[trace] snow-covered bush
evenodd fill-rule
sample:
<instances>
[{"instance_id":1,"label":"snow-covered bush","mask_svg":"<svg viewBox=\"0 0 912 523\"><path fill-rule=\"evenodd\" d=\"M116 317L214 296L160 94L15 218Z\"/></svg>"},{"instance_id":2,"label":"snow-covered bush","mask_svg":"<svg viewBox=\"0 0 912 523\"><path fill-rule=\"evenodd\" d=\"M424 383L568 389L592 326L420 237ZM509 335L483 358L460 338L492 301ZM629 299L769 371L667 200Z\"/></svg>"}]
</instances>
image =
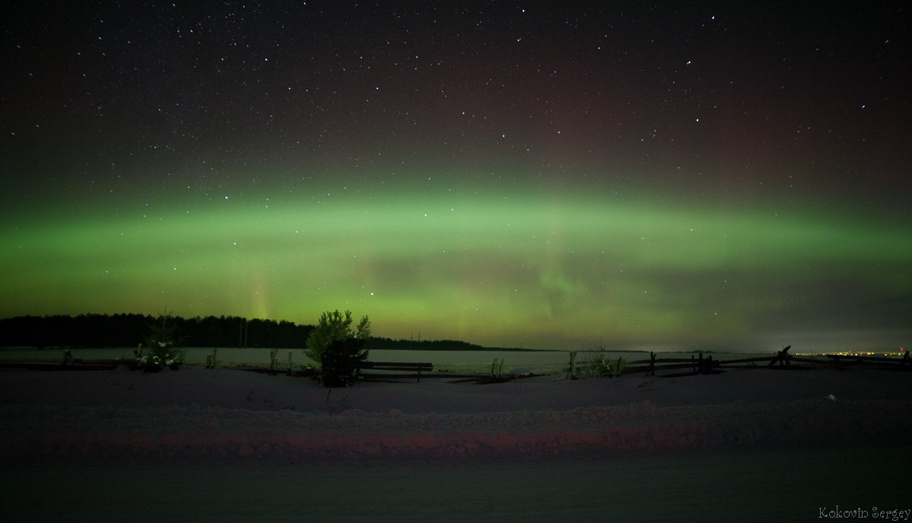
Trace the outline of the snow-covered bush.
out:
<instances>
[{"instance_id":1,"label":"snow-covered bush","mask_svg":"<svg viewBox=\"0 0 912 523\"><path fill-rule=\"evenodd\" d=\"M136 368L149 372L157 372L166 367L177 370L183 362L184 352L175 347L175 328L173 324L169 324L170 315L165 314L160 317L160 323L151 325L151 333L146 341L147 349L141 344L136 352Z\"/></svg>"}]
</instances>

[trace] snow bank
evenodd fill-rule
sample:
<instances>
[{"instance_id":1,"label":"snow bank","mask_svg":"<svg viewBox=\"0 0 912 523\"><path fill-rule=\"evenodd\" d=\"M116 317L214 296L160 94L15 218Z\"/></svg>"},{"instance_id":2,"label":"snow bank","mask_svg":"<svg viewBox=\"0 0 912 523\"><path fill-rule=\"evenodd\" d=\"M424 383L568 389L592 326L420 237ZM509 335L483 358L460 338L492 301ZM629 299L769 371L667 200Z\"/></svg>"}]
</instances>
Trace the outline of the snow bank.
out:
<instances>
[{"instance_id":1,"label":"snow bank","mask_svg":"<svg viewBox=\"0 0 912 523\"><path fill-rule=\"evenodd\" d=\"M191 406L131 408L62 406L1 406L0 415L4 421L0 434L0 459L9 460L176 457L247 458L295 460L309 457L368 456L454 457L463 456L542 454L594 451L729 448L781 445L872 444L898 441L912 429L907 403L891 401L843 402L819 399L802 401L677 407L658 407L648 402L634 405L517 412L407 414L394 409L384 414L351 409L338 414L270 411Z\"/></svg>"},{"instance_id":2,"label":"snow bank","mask_svg":"<svg viewBox=\"0 0 912 523\"><path fill-rule=\"evenodd\" d=\"M224 369L192 369L150 375L121 369L99 372L6 371L0 374L0 459L25 461L109 458L236 458L294 460L324 456L394 456L437 457L585 453L612 453L629 450L671 450L797 446L899 444L912 430L912 373L859 370L845 372L744 370L717 375L662 379L632 376L610 379L568 381L547 377L487 385L457 384L438 379L423 379L421 383L361 383L350 389L326 389L309 380Z\"/></svg>"}]
</instances>

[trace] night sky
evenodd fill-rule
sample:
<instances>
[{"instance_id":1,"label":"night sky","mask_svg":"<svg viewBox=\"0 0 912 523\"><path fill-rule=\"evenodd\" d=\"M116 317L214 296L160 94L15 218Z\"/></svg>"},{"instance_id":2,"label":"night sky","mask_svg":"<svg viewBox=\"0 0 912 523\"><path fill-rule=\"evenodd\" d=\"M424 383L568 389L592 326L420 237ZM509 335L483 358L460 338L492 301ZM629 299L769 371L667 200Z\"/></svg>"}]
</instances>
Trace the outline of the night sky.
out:
<instances>
[{"instance_id":1,"label":"night sky","mask_svg":"<svg viewBox=\"0 0 912 523\"><path fill-rule=\"evenodd\" d=\"M489 346L576 349L602 343L613 349L831 350L896 349L912 345L912 62L909 9L905 2L722 2L625 3L621 2L331 2L11 2L2 15L0 316L111 313L241 316L314 323L323 310L346 309L371 318L375 335L394 338L457 339Z\"/></svg>"}]
</instances>

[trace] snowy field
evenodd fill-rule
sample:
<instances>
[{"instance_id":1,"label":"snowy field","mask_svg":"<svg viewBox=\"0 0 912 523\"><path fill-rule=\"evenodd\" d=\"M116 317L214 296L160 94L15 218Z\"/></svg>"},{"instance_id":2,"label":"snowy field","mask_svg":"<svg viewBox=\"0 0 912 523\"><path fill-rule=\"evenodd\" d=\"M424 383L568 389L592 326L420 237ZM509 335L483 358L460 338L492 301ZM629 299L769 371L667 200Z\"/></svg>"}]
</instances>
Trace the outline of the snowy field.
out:
<instances>
[{"instance_id":1,"label":"snowy field","mask_svg":"<svg viewBox=\"0 0 912 523\"><path fill-rule=\"evenodd\" d=\"M868 512L911 509L912 374L855 368L843 372L827 369L797 371L733 370L716 375L658 379L634 374L612 379L564 380L555 375L487 385L449 383L439 378L399 383L361 383L350 389L326 389L307 379L234 370L193 367L147 375L120 367L110 371L54 372L0 371L0 429L4 510L10 521L325 521L330 520L559 521L575 518L655 521L710 520L768 521L820 519L820 513L861 509Z\"/></svg>"}]
</instances>

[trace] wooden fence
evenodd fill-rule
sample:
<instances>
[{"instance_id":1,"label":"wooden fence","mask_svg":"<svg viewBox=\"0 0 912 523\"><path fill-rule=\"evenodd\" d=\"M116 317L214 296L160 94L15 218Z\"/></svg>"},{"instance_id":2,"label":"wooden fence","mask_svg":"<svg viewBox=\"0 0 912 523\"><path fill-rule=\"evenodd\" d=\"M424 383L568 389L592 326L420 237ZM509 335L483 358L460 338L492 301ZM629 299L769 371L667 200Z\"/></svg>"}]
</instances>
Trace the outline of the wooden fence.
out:
<instances>
[{"instance_id":1,"label":"wooden fence","mask_svg":"<svg viewBox=\"0 0 912 523\"><path fill-rule=\"evenodd\" d=\"M593 377L618 377L623 375L641 373L647 376L670 377L715 374L728 369L762 367L777 370L828 368L839 370L860 367L899 371L912 371L912 358L907 351L902 358L866 355L826 354L811 358L791 355L789 345L774 355L736 359L717 359L711 354L692 354L688 357L661 357L651 351L648 358L628 361L623 358L608 358L598 353L594 358L590 352L587 361L576 362L577 351L570 352L569 365L544 372L544 374L565 373L568 378L575 379L582 376ZM373 378L442 378L454 381L494 383L543 374L538 371L516 373L506 370L504 359L494 359L489 372L455 372L435 369L430 363L417 364L373 362L367 363L364 368L381 372ZM119 365L132 364L134 360L129 358L84 360L76 357L67 348L57 362L21 360L0 361L0 368L17 368L37 370L109 370ZM268 368L252 365L243 366L245 370L263 371L275 375L282 367L286 374L297 376L311 376L313 371L294 371L290 349L288 355L287 366L280 364L278 350L271 350ZM206 357L206 368L220 367L215 348ZM398 376L389 372L394 370L404 375ZM396 368L383 368L390 365Z\"/></svg>"},{"instance_id":2,"label":"wooden fence","mask_svg":"<svg viewBox=\"0 0 912 523\"><path fill-rule=\"evenodd\" d=\"M877 356L825 354L822 358L807 358L794 356L789 353L790 345L771 356L736 359L716 359L710 354L705 357L702 352L687 358L674 357L660 358L652 351L648 359L625 361L621 358L609 360L598 358L580 364L575 361L576 352L571 352L569 366L565 368L567 376L574 379L580 375L597 374L612 376L641 373L647 376L672 377L720 373L723 369L764 367L777 370L806 369L821 367L831 367L841 371L852 366L863 366L871 368L912 371L912 359L907 351L901 359ZM604 372L606 363L609 371Z\"/></svg>"}]
</instances>

